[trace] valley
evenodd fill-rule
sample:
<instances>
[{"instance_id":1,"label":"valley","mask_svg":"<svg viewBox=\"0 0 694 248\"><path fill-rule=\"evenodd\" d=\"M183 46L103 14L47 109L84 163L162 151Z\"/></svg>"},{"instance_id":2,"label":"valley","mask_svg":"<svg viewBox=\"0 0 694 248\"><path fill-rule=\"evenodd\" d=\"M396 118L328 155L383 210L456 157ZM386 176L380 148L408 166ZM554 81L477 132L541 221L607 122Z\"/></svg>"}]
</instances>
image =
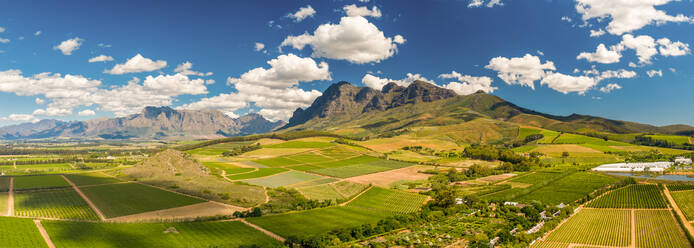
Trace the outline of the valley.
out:
<instances>
[{"instance_id":1,"label":"valley","mask_svg":"<svg viewBox=\"0 0 694 248\"><path fill-rule=\"evenodd\" d=\"M567 123L558 126L536 125L514 118L523 114L474 109L481 102L499 98L483 94L405 104L385 110L368 111L348 118L334 112L328 117L333 125L326 129L323 116L270 133L196 141L80 140L35 140L30 143L7 141L0 157L0 211L7 216L0 219L0 225L14 225L26 229L22 233L8 236L1 241L13 247L110 247L137 246L193 247L208 246L231 247L280 247L293 244L305 247L386 247L404 245L435 247L482 247L502 244L509 247L683 247L691 243L692 203L687 195L693 185L645 178L635 179L590 171L594 167L608 163L670 160L682 156L692 157L687 137L674 134L652 134L648 132L624 134L586 128L569 132L562 130ZM649 146L636 140L645 137L662 142L661 146ZM672 167L663 173L684 173L692 169Z\"/></svg>"}]
</instances>

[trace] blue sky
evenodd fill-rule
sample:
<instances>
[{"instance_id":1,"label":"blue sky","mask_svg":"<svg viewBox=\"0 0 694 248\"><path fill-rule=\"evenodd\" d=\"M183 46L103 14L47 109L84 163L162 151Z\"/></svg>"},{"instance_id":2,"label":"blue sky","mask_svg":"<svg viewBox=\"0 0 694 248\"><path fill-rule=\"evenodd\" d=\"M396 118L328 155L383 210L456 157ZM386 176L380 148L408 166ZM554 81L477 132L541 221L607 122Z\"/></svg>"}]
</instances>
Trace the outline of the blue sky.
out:
<instances>
[{"instance_id":1,"label":"blue sky","mask_svg":"<svg viewBox=\"0 0 694 248\"><path fill-rule=\"evenodd\" d=\"M660 125L680 123L693 125L694 60L689 46L694 40L694 3L688 0L672 1L656 6L644 0L632 0L628 6L616 1L582 0L562 1L477 0L463 1L354 1L124 1L110 2L80 1L39 2L31 1L0 1L0 126L42 119L80 120L133 114L148 105L162 105L190 109L217 109L234 116L256 111L271 119L287 119L295 108L308 106L329 84L341 81L378 88L390 80L405 85L415 79L423 79L463 94L484 90L524 107L551 114L564 115L579 113ZM88 63L99 55L105 61Z\"/></svg>"}]
</instances>

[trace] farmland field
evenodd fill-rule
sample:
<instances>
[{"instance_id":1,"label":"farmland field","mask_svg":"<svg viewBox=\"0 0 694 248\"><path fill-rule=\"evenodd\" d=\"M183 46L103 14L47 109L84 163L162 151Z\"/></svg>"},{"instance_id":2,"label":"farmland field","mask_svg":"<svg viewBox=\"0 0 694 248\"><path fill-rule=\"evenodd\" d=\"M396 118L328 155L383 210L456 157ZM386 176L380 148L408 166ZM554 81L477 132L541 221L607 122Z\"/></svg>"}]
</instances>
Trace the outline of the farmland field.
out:
<instances>
[{"instance_id":1,"label":"farmland field","mask_svg":"<svg viewBox=\"0 0 694 248\"><path fill-rule=\"evenodd\" d=\"M0 192L7 192L9 190L9 186L11 178L9 177L0 177Z\"/></svg>"},{"instance_id":2,"label":"farmland field","mask_svg":"<svg viewBox=\"0 0 694 248\"><path fill-rule=\"evenodd\" d=\"M254 160L253 162L271 167L280 167L285 166L296 165L301 164L301 162L283 157L277 157L273 158L263 159L258 160Z\"/></svg>"},{"instance_id":3,"label":"farmland field","mask_svg":"<svg viewBox=\"0 0 694 248\"><path fill-rule=\"evenodd\" d=\"M368 162L366 163L349 165L331 168L320 169L316 170L312 170L312 172L324 175L342 178L346 178L390 170L394 169L403 168L412 165L412 164L397 161L383 160Z\"/></svg>"},{"instance_id":4,"label":"farmland field","mask_svg":"<svg viewBox=\"0 0 694 248\"><path fill-rule=\"evenodd\" d=\"M22 218L0 217L0 242L0 247L24 248L47 247L47 246L39 231L34 223L31 219Z\"/></svg>"},{"instance_id":5,"label":"farmland field","mask_svg":"<svg viewBox=\"0 0 694 248\"><path fill-rule=\"evenodd\" d=\"M273 175L287 171L286 169L280 168L259 168L257 169L259 170L246 173L242 173L231 175L227 175L227 178L231 180L238 180L249 179L254 178L265 177Z\"/></svg>"},{"instance_id":6,"label":"farmland field","mask_svg":"<svg viewBox=\"0 0 694 248\"><path fill-rule=\"evenodd\" d=\"M105 175L97 172L91 172L93 173L73 174L66 174L65 176L73 183L77 186L81 186L101 184L105 184L112 183L121 182L121 180L111 177Z\"/></svg>"},{"instance_id":7,"label":"farmland field","mask_svg":"<svg viewBox=\"0 0 694 248\"><path fill-rule=\"evenodd\" d=\"M682 247L686 247L690 246L689 242L687 238L672 214L670 210L636 210L635 213L636 247L651 247L655 248Z\"/></svg>"},{"instance_id":8,"label":"farmland field","mask_svg":"<svg viewBox=\"0 0 694 248\"><path fill-rule=\"evenodd\" d=\"M374 187L344 207L332 207L274 215L270 215L256 218L248 218L249 221L284 237L294 236L303 237L323 233L335 229L353 227L365 224L372 224L385 217L394 214L416 210L424 201L424 196L379 188Z\"/></svg>"},{"instance_id":9,"label":"farmland field","mask_svg":"<svg viewBox=\"0 0 694 248\"><path fill-rule=\"evenodd\" d=\"M8 209L7 210L8 204L8 193L6 192L0 192L0 216L4 215L7 213Z\"/></svg>"},{"instance_id":10,"label":"farmland field","mask_svg":"<svg viewBox=\"0 0 694 248\"><path fill-rule=\"evenodd\" d=\"M64 187L70 187L70 184L66 181L59 175L48 175L44 176L28 176L14 177L14 189L17 190L43 189L59 188Z\"/></svg>"},{"instance_id":11,"label":"farmland field","mask_svg":"<svg viewBox=\"0 0 694 248\"><path fill-rule=\"evenodd\" d=\"M628 246L630 243L631 210L610 210L588 209L583 209L554 231L547 237L547 241L586 244L608 246Z\"/></svg>"},{"instance_id":12,"label":"farmland field","mask_svg":"<svg viewBox=\"0 0 694 248\"><path fill-rule=\"evenodd\" d=\"M192 247L235 247L257 245L257 247L282 247L279 242L260 232L240 222L235 221L217 222L162 223L84 223L53 221L42 221L43 225L49 234L56 247L96 248L107 247L179 247L183 248Z\"/></svg>"},{"instance_id":13,"label":"farmland field","mask_svg":"<svg viewBox=\"0 0 694 248\"><path fill-rule=\"evenodd\" d=\"M548 204L571 203L581 198L586 196L594 190L603 186L608 185L616 181L616 179L605 175L585 172L577 172L550 183L545 186L533 191L532 193L524 195L518 198L513 199L522 202L529 202L535 200Z\"/></svg>"},{"instance_id":14,"label":"farmland field","mask_svg":"<svg viewBox=\"0 0 694 248\"><path fill-rule=\"evenodd\" d=\"M306 181L313 180L321 178L321 176L314 175L302 172L296 171L290 171L262 178L243 180L250 184L268 187L272 188L290 185L300 183Z\"/></svg>"},{"instance_id":15,"label":"farmland field","mask_svg":"<svg viewBox=\"0 0 694 248\"><path fill-rule=\"evenodd\" d=\"M189 205L204 202L201 200L182 195L135 183L129 183L125 184L117 184L93 186L82 188L83 193L97 206L107 218L122 216L140 213Z\"/></svg>"},{"instance_id":16,"label":"farmland field","mask_svg":"<svg viewBox=\"0 0 694 248\"><path fill-rule=\"evenodd\" d=\"M687 191L671 191L670 193L673 198L678 206L685 216L687 220L691 221L694 220L694 191L689 190Z\"/></svg>"},{"instance_id":17,"label":"farmland field","mask_svg":"<svg viewBox=\"0 0 694 248\"><path fill-rule=\"evenodd\" d=\"M587 205L587 207L602 208L667 208L667 205L660 192L657 185L630 185L607 193L599 198L596 199Z\"/></svg>"},{"instance_id":18,"label":"farmland field","mask_svg":"<svg viewBox=\"0 0 694 248\"><path fill-rule=\"evenodd\" d=\"M82 198L71 188L69 189L61 189L40 191L22 192L14 194L14 206L15 208L14 215L28 217L43 217L65 219L95 220L99 220L98 216Z\"/></svg>"},{"instance_id":19,"label":"farmland field","mask_svg":"<svg viewBox=\"0 0 694 248\"><path fill-rule=\"evenodd\" d=\"M672 185L667 185L667 188L671 191L679 191L690 190L694 190L694 184L670 184Z\"/></svg>"},{"instance_id":20,"label":"farmland field","mask_svg":"<svg viewBox=\"0 0 694 248\"><path fill-rule=\"evenodd\" d=\"M564 243L553 242L547 241L537 241L529 248L568 248L570 244ZM576 247L581 247L579 246L573 246Z\"/></svg>"}]
</instances>

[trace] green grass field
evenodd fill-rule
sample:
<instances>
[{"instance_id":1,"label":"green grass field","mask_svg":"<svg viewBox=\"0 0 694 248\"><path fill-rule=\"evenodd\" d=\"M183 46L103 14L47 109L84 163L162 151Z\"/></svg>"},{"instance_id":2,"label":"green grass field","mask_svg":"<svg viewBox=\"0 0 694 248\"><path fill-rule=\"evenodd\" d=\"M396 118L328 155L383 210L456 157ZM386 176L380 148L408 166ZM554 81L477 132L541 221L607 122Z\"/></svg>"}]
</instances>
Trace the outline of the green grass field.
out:
<instances>
[{"instance_id":1,"label":"green grass field","mask_svg":"<svg viewBox=\"0 0 694 248\"><path fill-rule=\"evenodd\" d=\"M59 175L47 175L43 176L28 176L14 177L14 189L18 191L21 190L48 189L55 188L70 187L70 184L66 181Z\"/></svg>"},{"instance_id":2,"label":"green grass field","mask_svg":"<svg viewBox=\"0 0 694 248\"><path fill-rule=\"evenodd\" d=\"M179 207L204 202L202 200L182 195L135 183L129 183L125 184L116 184L84 187L80 190L101 210L105 217L110 218L164 209Z\"/></svg>"},{"instance_id":3,"label":"green grass field","mask_svg":"<svg viewBox=\"0 0 694 248\"><path fill-rule=\"evenodd\" d=\"M673 198L678 206L685 216L687 220L691 221L694 220L694 191L689 190L685 191L671 191L670 193Z\"/></svg>"},{"instance_id":4,"label":"green grass field","mask_svg":"<svg viewBox=\"0 0 694 248\"><path fill-rule=\"evenodd\" d=\"M6 192L0 192L0 215L5 215L6 212L7 214L8 208L8 193Z\"/></svg>"},{"instance_id":5,"label":"green grass field","mask_svg":"<svg viewBox=\"0 0 694 248\"><path fill-rule=\"evenodd\" d=\"M60 189L40 191L36 191L16 193L14 197L15 216L32 217L41 217L65 219L94 220L99 220L98 216L82 198L71 188L69 189Z\"/></svg>"},{"instance_id":6,"label":"green grass field","mask_svg":"<svg viewBox=\"0 0 694 248\"><path fill-rule=\"evenodd\" d=\"M333 177L346 178L362 175L374 173L407 167L413 164L396 161L386 160L380 160L376 161L358 164L349 165L337 167L313 170L311 172Z\"/></svg>"},{"instance_id":7,"label":"green grass field","mask_svg":"<svg viewBox=\"0 0 694 248\"><path fill-rule=\"evenodd\" d=\"M346 198L338 192L334 187L328 184L324 184L322 185L317 185L305 187L298 188L297 190L301 192L305 196L309 199L314 200L342 200Z\"/></svg>"},{"instance_id":8,"label":"green grass field","mask_svg":"<svg viewBox=\"0 0 694 248\"><path fill-rule=\"evenodd\" d=\"M42 221L43 225L49 234L56 247L85 248L118 247L178 247L182 248L195 247L239 247L255 245L259 247L282 247L279 242L260 232L242 223L234 221L220 222L159 223L86 223L51 221Z\"/></svg>"},{"instance_id":9,"label":"green grass field","mask_svg":"<svg viewBox=\"0 0 694 248\"><path fill-rule=\"evenodd\" d=\"M552 182L531 192L520 197L512 199L521 202L530 202L535 200L547 204L572 203L581 198L586 196L594 190L617 181L617 179L606 175L584 172L577 172Z\"/></svg>"},{"instance_id":10,"label":"green grass field","mask_svg":"<svg viewBox=\"0 0 694 248\"><path fill-rule=\"evenodd\" d=\"M276 157L272 158L255 160L253 162L264 165L270 167L279 167L295 165L301 164L301 162L283 157Z\"/></svg>"},{"instance_id":11,"label":"green grass field","mask_svg":"<svg viewBox=\"0 0 694 248\"><path fill-rule=\"evenodd\" d=\"M519 128L519 133L517 138L520 139L525 139L527 136L535 134L540 134L541 132L541 130L540 129L528 128Z\"/></svg>"},{"instance_id":12,"label":"green grass field","mask_svg":"<svg viewBox=\"0 0 694 248\"><path fill-rule=\"evenodd\" d=\"M321 176L314 175L302 172L296 171L290 171L262 178L243 180L250 184L268 187L273 188L295 184L307 181L321 178Z\"/></svg>"},{"instance_id":13,"label":"green grass field","mask_svg":"<svg viewBox=\"0 0 694 248\"><path fill-rule=\"evenodd\" d=\"M353 227L365 224L372 224L387 216L395 214L399 211L412 211L416 204L418 208L424 201L425 197L408 193L378 188L373 188L344 207L332 207L303 211L272 215L247 219L251 222L284 237L288 237L292 236L303 237L324 233L330 230Z\"/></svg>"},{"instance_id":14,"label":"green grass field","mask_svg":"<svg viewBox=\"0 0 694 248\"><path fill-rule=\"evenodd\" d=\"M297 161L303 164L310 164L323 163L335 161L335 159L326 156L315 154L317 153L301 153L303 154L299 154L286 157L292 160Z\"/></svg>"},{"instance_id":15,"label":"green grass field","mask_svg":"<svg viewBox=\"0 0 694 248\"><path fill-rule=\"evenodd\" d=\"M230 175L227 175L227 178L231 180L241 180L254 178L265 177L273 175L287 171L287 169L281 168L258 168L258 170L253 172Z\"/></svg>"},{"instance_id":16,"label":"green grass field","mask_svg":"<svg viewBox=\"0 0 694 248\"><path fill-rule=\"evenodd\" d=\"M35 224L31 219L6 217L0 217L0 242L0 247L15 248L29 248L48 247L45 242Z\"/></svg>"},{"instance_id":17,"label":"green grass field","mask_svg":"<svg viewBox=\"0 0 694 248\"><path fill-rule=\"evenodd\" d=\"M11 178L9 177L0 177L0 192L7 192L9 189L10 182Z\"/></svg>"},{"instance_id":18,"label":"green grass field","mask_svg":"<svg viewBox=\"0 0 694 248\"><path fill-rule=\"evenodd\" d=\"M73 183L78 186L82 186L102 184L107 184L112 183L121 182L121 180L96 172L91 173L73 174L66 174L65 176Z\"/></svg>"},{"instance_id":19,"label":"green grass field","mask_svg":"<svg viewBox=\"0 0 694 248\"><path fill-rule=\"evenodd\" d=\"M594 200L587 205L587 207L602 208L667 208L667 205L660 192L657 185L644 185L632 185L617 189L606 194Z\"/></svg>"},{"instance_id":20,"label":"green grass field","mask_svg":"<svg viewBox=\"0 0 694 248\"><path fill-rule=\"evenodd\" d=\"M668 135L646 135L644 136L649 137L655 140L665 140L672 143L679 144L690 144L690 138L686 136Z\"/></svg>"},{"instance_id":21,"label":"green grass field","mask_svg":"<svg viewBox=\"0 0 694 248\"><path fill-rule=\"evenodd\" d=\"M547 237L546 241L573 243L608 246L627 246L630 244L631 210L609 210L583 209L554 231Z\"/></svg>"},{"instance_id":22,"label":"green grass field","mask_svg":"<svg viewBox=\"0 0 694 248\"><path fill-rule=\"evenodd\" d=\"M691 247L691 245L687 239L687 238L672 214L670 210L636 210L635 213L636 247L649 247L658 248L681 247Z\"/></svg>"}]
</instances>

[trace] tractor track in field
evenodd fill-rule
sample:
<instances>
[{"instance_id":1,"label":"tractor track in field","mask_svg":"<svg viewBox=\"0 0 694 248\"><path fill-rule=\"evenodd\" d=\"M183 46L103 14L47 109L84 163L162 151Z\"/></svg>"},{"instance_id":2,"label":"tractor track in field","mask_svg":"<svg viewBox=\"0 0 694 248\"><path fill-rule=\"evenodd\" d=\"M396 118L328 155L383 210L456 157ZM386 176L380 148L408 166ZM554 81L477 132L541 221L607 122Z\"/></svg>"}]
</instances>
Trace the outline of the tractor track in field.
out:
<instances>
[{"instance_id":1,"label":"tractor track in field","mask_svg":"<svg viewBox=\"0 0 694 248\"><path fill-rule=\"evenodd\" d=\"M61 175L65 181L67 181L73 188L94 211L99 217L102 221L106 219L104 215L101 211L85 194L71 181L64 175Z\"/></svg>"},{"instance_id":2,"label":"tractor track in field","mask_svg":"<svg viewBox=\"0 0 694 248\"><path fill-rule=\"evenodd\" d=\"M276 234L261 227L256 225L249 222L244 219L239 219L236 221L239 221L247 225L248 226L253 228L275 239L283 243L285 242L285 238L282 237Z\"/></svg>"},{"instance_id":3,"label":"tractor track in field","mask_svg":"<svg viewBox=\"0 0 694 248\"><path fill-rule=\"evenodd\" d=\"M50 237L45 229L41 223L41 221L37 219L35 219L34 222L41 235L49 248L55 248L55 246L50 238Z\"/></svg>"},{"instance_id":4,"label":"tractor track in field","mask_svg":"<svg viewBox=\"0 0 694 248\"><path fill-rule=\"evenodd\" d=\"M345 206L347 205L368 191L375 186L372 186L374 185L368 187L358 194L353 197L347 201L340 204L339 206Z\"/></svg>"}]
</instances>

